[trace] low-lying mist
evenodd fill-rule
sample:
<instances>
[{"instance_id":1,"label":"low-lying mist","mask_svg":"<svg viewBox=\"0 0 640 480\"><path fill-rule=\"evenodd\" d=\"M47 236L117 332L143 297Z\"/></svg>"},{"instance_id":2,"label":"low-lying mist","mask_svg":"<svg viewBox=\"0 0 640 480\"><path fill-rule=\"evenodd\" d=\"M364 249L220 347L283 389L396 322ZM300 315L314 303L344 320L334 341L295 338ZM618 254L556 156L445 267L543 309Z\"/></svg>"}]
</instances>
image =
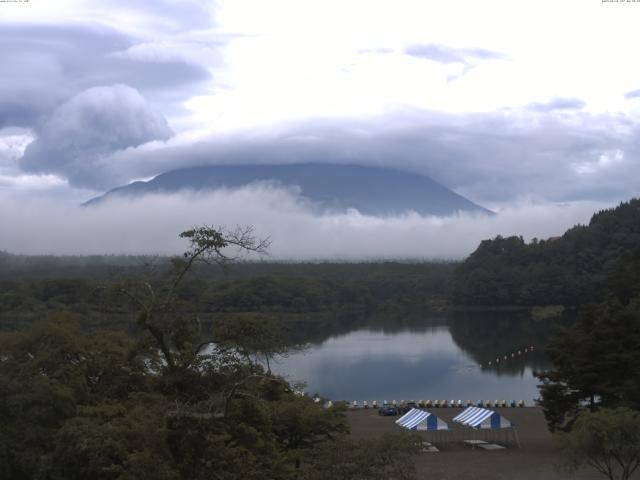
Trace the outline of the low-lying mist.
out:
<instances>
[{"instance_id":1,"label":"low-lying mist","mask_svg":"<svg viewBox=\"0 0 640 480\"><path fill-rule=\"evenodd\" d=\"M401 259L411 260L460 259L472 252L481 240L501 235L522 235L526 240L560 235L568 228L578 223L587 223L594 211L611 206L594 202L559 204L523 203L502 209L494 216L463 214L446 217L424 217L410 212L401 216L384 218L365 216L356 211L319 213L316 207L303 200L296 191L261 185L235 190L223 190L207 193L188 192L177 194L151 195L135 199L114 199L92 207L62 205L43 200L20 200L4 199L0 207L0 249L11 253L77 255L102 254L179 254L187 245L178 237L179 233L193 226L205 224L232 228L238 225L253 225L258 237L271 237L270 260L356 260Z\"/></svg>"}]
</instances>

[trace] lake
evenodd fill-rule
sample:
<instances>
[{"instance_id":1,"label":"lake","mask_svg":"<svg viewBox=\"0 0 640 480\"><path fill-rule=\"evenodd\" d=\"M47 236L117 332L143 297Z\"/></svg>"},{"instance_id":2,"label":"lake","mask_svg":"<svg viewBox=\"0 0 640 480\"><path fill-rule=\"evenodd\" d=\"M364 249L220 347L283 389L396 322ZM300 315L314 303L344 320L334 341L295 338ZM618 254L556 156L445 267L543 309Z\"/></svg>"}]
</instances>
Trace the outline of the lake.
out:
<instances>
[{"instance_id":1,"label":"lake","mask_svg":"<svg viewBox=\"0 0 640 480\"><path fill-rule=\"evenodd\" d=\"M472 400L525 400L529 405L539 395L534 371L548 368L549 364L543 352L550 329L549 322L535 322L526 318L515 318L509 314L465 314L446 318L432 318L406 326L368 326L330 337L320 343L312 344L306 351L293 353L287 358L280 359L273 369L293 382L299 380L306 381L305 391L312 395L316 393L333 400L364 401L439 399Z\"/></svg>"}]
</instances>

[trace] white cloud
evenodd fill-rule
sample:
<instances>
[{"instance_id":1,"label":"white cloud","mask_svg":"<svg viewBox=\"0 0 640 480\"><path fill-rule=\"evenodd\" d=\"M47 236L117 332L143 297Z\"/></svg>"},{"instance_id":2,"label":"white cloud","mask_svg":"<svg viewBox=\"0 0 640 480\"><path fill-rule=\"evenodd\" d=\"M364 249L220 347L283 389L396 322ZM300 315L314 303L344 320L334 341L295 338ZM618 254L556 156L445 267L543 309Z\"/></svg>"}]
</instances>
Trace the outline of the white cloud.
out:
<instances>
[{"instance_id":1,"label":"white cloud","mask_svg":"<svg viewBox=\"0 0 640 480\"><path fill-rule=\"evenodd\" d=\"M590 202L556 205L537 205L527 204L503 209L494 217L466 215L438 218L412 214L384 219L364 216L355 211L337 215L316 215L292 190L282 190L264 185L232 191L221 190L210 194L151 195L135 201L117 199L89 208L62 205L43 200L5 197L0 203L0 217L13 228L0 230L0 249L18 253L94 254L113 253L179 254L186 247L177 235L192 226L204 224L232 226L254 224L257 234L272 238L271 259L348 259L361 260L385 258L428 259L459 259L474 250L482 239L491 238L499 234L543 238L561 234L574 224L587 222L593 212L609 205Z\"/></svg>"},{"instance_id":2,"label":"white cloud","mask_svg":"<svg viewBox=\"0 0 640 480\"><path fill-rule=\"evenodd\" d=\"M66 177L73 185L103 187L112 185L118 173L105 167L103 163L104 157L116 151L141 145L154 140L169 138L172 134L165 118L147 104L137 90L125 85L115 85L106 87L93 87L75 96L55 109L36 131L38 138L27 147L20 163L23 169L30 172L56 174Z\"/></svg>"},{"instance_id":3,"label":"white cloud","mask_svg":"<svg viewBox=\"0 0 640 480\"><path fill-rule=\"evenodd\" d=\"M597 160L589 162L577 163L571 164L577 173L582 174L593 174L606 169L612 168L624 162L624 152L618 149L613 151L607 152L600 154Z\"/></svg>"},{"instance_id":4,"label":"white cloud","mask_svg":"<svg viewBox=\"0 0 640 480\"><path fill-rule=\"evenodd\" d=\"M17 160L23 155L26 148L34 139L33 135L29 131L22 129L10 129L0 129L0 168Z\"/></svg>"}]
</instances>

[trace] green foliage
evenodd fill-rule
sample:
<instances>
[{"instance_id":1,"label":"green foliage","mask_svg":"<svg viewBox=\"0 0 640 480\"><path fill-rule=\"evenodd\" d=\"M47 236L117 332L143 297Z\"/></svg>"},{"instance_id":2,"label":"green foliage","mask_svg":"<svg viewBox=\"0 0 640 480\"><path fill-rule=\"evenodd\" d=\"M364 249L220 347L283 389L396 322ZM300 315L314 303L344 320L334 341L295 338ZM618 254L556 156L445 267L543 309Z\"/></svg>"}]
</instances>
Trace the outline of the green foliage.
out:
<instances>
[{"instance_id":1,"label":"green foliage","mask_svg":"<svg viewBox=\"0 0 640 480\"><path fill-rule=\"evenodd\" d=\"M584 465L594 468L611 480L628 480L640 464L640 413L626 408L604 409L597 412L584 412L579 415L570 433L556 433L556 440L561 450L563 466L570 471L575 471Z\"/></svg>"},{"instance_id":2,"label":"green foliage","mask_svg":"<svg viewBox=\"0 0 640 480\"><path fill-rule=\"evenodd\" d=\"M213 334L216 344L224 348L233 348L249 362L266 365L267 373L271 373L270 362L274 357L286 355L291 348L288 344L286 334L280 323L270 318L258 315L237 315L225 317L214 324Z\"/></svg>"},{"instance_id":3,"label":"green foliage","mask_svg":"<svg viewBox=\"0 0 640 480\"><path fill-rule=\"evenodd\" d=\"M541 387L542 403L551 429L569 426L576 413L585 408L593 410L600 407L626 406L640 409L640 304L639 299L622 306L615 298L604 303L586 308L576 324L560 331L550 342L547 352L553 364L553 369L538 375L544 381Z\"/></svg>"},{"instance_id":4,"label":"green foliage","mask_svg":"<svg viewBox=\"0 0 640 480\"><path fill-rule=\"evenodd\" d=\"M618 268L622 259L633 257L640 242L640 199L634 199L613 209L597 212L592 218L588 226L575 226L560 237L525 243L522 237L497 237L493 240L485 240L457 269L454 276L453 295L454 303L462 305L518 305L525 306L548 305L565 305L576 306L602 298L608 286L607 281ZM629 269L619 280L618 287L625 288L625 282L637 280L637 273ZM629 298L634 292L628 292Z\"/></svg>"},{"instance_id":5,"label":"green foliage","mask_svg":"<svg viewBox=\"0 0 640 480\"><path fill-rule=\"evenodd\" d=\"M640 268L640 250L635 250L631 254L622 256L608 282L609 290L606 299L601 303L584 307L577 322L572 326L559 330L548 346L547 352L553 364L553 369L540 373L542 402L550 428L569 428L578 413L585 408L595 410L601 407L626 407L640 409L640 297L636 293L640 291L640 277L637 273Z\"/></svg>"},{"instance_id":6,"label":"green foliage","mask_svg":"<svg viewBox=\"0 0 640 480\"><path fill-rule=\"evenodd\" d=\"M83 478L126 480L142 478L167 479L298 479L300 461L312 447L321 447L348 430L340 410L326 410L307 398L298 397L284 379L267 373L258 362L248 361L249 355L271 356L285 351L280 327L260 318L241 318L220 327L217 332L222 341L218 347L203 338L182 295L185 275L197 261L227 261L223 248L234 245L241 251L254 251L261 248L246 229L229 234L206 227L184 232L183 237L191 241L184 259L176 260L168 271L119 283L114 290L129 300L140 330L134 339L118 333L84 333L72 321L77 315L64 314L18 331L0 335L0 454L2 478L55 480ZM64 295L72 294L63 283Z\"/></svg>"},{"instance_id":7,"label":"green foliage","mask_svg":"<svg viewBox=\"0 0 640 480\"><path fill-rule=\"evenodd\" d=\"M411 457L418 452L420 437L406 434L386 434L383 438L357 441L343 437L333 444L325 444L312 451L303 465L301 479L306 480L323 480L328 478L338 480L415 480L415 467Z\"/></svg>"}]
</instances>

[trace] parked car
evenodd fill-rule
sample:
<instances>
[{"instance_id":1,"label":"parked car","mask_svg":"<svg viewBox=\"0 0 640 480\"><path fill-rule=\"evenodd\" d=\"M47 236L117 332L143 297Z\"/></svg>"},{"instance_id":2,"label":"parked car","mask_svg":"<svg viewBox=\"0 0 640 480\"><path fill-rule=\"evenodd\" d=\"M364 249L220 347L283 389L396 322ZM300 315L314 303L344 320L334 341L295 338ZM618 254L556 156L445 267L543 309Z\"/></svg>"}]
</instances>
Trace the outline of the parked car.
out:
<instances>
[{"instance_id":1,"label":"parked car","mask_svg":"<svg viewBox=\"0 0 640 480\"><path fill-rule=\"evenodd\" d=\"M399 412L397 407L393 405L384 405L378 410L378 414L382 416L397 416Z\"/></svg>"},{"instance_id":2,"label":"parked car","mask_svg":"<svg viewBox=\"0 0 640 480\"><path fill-rule=\"evenodd\" d=\"M398 409L398 413L400 414L404 414L408 412L413 408L418 408L418 407L416 403L417 402L411 401L401 405Z\"/></svg>"}]
</instances>

